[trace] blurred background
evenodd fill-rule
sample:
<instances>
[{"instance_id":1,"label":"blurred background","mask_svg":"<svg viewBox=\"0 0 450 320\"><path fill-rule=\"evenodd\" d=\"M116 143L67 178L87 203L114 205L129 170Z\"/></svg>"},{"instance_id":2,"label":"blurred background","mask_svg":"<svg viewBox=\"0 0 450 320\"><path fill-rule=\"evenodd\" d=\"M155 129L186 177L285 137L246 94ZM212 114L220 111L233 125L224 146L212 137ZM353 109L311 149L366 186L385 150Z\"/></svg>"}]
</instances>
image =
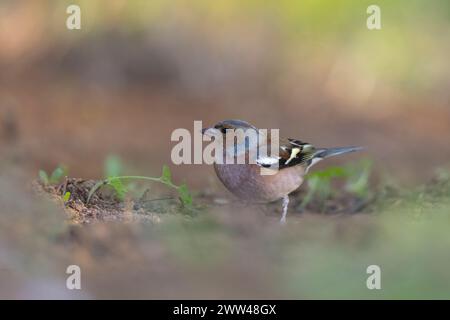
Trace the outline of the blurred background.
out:
<instances>
[{"instance_id":1,"label":"blurred background","mask_svg":"<svg viewBox=\"0 0 450 320\"><path fill-rule=\"evenodd\" d=\"M438 169L449 165L450 107L450 4L447 0L357 1L307 0L255 1L186 1L180 0L44 1L0 0L0 154L1 190L0 297L72 297L209 298L226 297L249 298L371 297L365 287L365 264L375 256L383 263L396 262L389 277L397 280L401 265L444 258L441 251L429 252L425 243L421 251L409 241L422 237L392 228L392 221L369 215L332 218L311 215L284 233L271 227L249 212L250 229L235 221L203 217L197 224L184 218L157 229L133 225L100 225L71 229L59 209L32 196L25 185L36 177L39 169L50 170L63 163L74 178L95 179L103 177L105 159L112 154L121 158L131 173L158 176L163 164L170 165L175 181L184 181L194 190L213 189L225 193L208 166L174 166L170 159L172 131L177 128L193 129L194 119L211 124L223 119L242 119L262 128L280 128L282 136L301 139L322 147L360 145L368 148L364 156L373 160L375 176L387 176L404 185L413 186L428 182ZM411 276L383 297L417 297L419 287L430 287L430 297L448 297L450 281L442 268L450 264L447 251L445 261L411 270ZM77 261L90 271L91 287L77 294L64 289L64 264ZM422 228L418 232L437 250L445 244L436 231L448 232L448 220ZM81 9L81 30L66 29L66 7L77 3ZM366 9L373 3L381 7L381 30L368 30ZM388 252L381 250L391 235L398 245ZM360 158L360 154L334 160L337 165ZM363 288L349 278L358 271ZM446 220L449 207L438 210ZM301 254L294 250L296 241L300 241ZM252 261L241 261L251 251ZM412 254L398 259L399 252ZM284 254L277 246L289 249Z\"/></svg>"},{"instance_id":2,"label":"blurred background","mask_svg":"<svg viewBox=\"0 0 450 320\"><path fill-rule=\"evenodd\" d=\"M0 110L3 122L2 147L13 143L20 161L31 172L65 163L78 178L99 176L104 158L111 153L118 154L144 172L159 171L163 163L170 164L170 134L176 128L192 128L194 119L209 124L229 118L244 119L262 128L280 128L282 136L299 138L320 146L364 145L380 169L389 171L406 180L415 181L429 177L434 167L448 163L450 152L447 139L450 133L450 66L448 62L450 6L447 1L434 1L432 5L425 1L380 1L382 29L371 31L366 26L368 1L279 1L262 4L258 1L194 1L189 3L168 1L76 1L82 9L82 30L69 30L65 27L67 6L74 1L2 1L1 5L0 48ZM175 175L201 186L208 171L193 165L188 171L202 174L186 174L187 168L174 167Z\"/></svg>"}]
</instances>

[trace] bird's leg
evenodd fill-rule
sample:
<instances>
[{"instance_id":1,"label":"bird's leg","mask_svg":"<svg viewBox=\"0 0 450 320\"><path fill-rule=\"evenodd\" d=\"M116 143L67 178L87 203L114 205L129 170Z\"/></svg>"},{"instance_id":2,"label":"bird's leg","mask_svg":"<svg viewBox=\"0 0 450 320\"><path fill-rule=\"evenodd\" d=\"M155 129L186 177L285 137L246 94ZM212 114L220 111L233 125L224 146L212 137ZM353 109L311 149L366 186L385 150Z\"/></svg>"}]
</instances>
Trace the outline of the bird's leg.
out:
<instances>
[{"instance_id":1,"label":"bird's leg","mask_svg":"<svg viewBox=\"0 0 450 320\"><path fill-rule=\"evenodd\" d=\"M286 222L286 217L288 208L289 200L289 196L287 195L285 195L282 200L282 215L280 220L280 224L285 224Z\"/></svg>"}]
</instances>

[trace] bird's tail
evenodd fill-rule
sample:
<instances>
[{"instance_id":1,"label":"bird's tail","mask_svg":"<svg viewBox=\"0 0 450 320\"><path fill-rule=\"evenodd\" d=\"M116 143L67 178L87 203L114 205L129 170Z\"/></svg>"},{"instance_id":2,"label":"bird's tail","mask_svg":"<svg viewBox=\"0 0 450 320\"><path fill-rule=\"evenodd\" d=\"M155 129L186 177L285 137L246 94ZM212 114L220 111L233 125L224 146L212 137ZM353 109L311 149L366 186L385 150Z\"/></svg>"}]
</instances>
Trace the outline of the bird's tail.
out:
<instances>
[{"instance_id":1,"label":"bird's tail","mask_svg":"<svg viewBox=\"0 0 450 320\"><path fill-rule=\"evenodd\" d=\"M364 148L362 147L357 147L353 146L351 147L345 147L329 148L325 148L317 149L317 150L314 155L314 158L323 158L321 159L328 158L334 156L348 153L362 150Z\"/></svg>"}]
</instances>

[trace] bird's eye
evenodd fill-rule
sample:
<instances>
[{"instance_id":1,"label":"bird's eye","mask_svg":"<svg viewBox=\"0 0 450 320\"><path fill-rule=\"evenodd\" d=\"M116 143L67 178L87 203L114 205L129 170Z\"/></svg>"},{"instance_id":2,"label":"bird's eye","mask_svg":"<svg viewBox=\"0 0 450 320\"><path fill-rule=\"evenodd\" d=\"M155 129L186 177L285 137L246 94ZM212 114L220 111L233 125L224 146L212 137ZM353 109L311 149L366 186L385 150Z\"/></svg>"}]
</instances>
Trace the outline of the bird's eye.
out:
<instances>
[{"instance_id":1,"label":"bird's eye","mask_svg":"<svg viewBox=\"0 0 450 320\"><path fill-rule=\"evenodd\" d=\"M222 134L226 134L226 130L229 129L225 127L220 125L216 125L218 126L215 126L215 129L219 130Z\"/></svg>"}]
</instances>

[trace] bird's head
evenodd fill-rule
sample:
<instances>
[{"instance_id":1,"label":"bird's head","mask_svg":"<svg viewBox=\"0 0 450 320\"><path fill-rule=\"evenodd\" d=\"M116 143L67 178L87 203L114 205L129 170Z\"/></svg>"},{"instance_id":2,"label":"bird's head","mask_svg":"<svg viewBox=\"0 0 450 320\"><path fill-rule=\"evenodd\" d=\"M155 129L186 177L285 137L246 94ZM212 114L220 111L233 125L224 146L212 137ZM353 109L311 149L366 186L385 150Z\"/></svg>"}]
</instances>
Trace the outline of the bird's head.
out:
<instances>
[{"instance_id":1,"label":"bird's head","mask_svg":"<svg viewBox=\"0 0 450 320\"><path fill-rule=\"evenodd\" d=\"M249 129L255 130L257 133L257 128L245 121L241 120L226 120L216 123L214 126L205 128L202 129L202 134L209 135L211 136L215 133L219 133L223 135L224 135L228 132L231 132L235 130L240 129L245 131Z\"/></svg>"},{"instance_id":2,"label":"bird's head","mask_svg":"<svg viewBox=\"0 0 450 320\"><path fill-rule=\"evenodd\" d=\"M242 120L226 120L216 123L214 126L202 129L202 132L205 136L214 137L215 141L218 142L228 156L233 157L247 157L247 154L250 150L257 151L259 143L265 141L265 135L260 135L261 131L254 126L247 122Z\"/></svg>"}]
</instances>

